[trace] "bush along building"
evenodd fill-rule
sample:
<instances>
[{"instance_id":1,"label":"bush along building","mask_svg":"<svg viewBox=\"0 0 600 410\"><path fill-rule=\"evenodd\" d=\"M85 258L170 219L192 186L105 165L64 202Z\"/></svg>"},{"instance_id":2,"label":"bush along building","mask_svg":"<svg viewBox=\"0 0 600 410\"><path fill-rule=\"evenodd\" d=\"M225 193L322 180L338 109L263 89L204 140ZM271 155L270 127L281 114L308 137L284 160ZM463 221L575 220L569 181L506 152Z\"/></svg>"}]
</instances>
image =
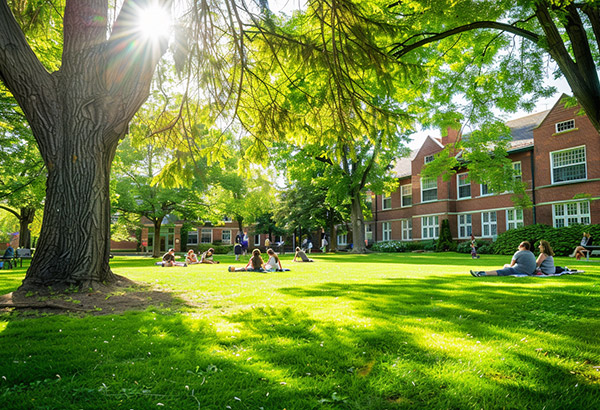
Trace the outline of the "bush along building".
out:
<instances>
[{"instance_id":1,"label":"bush along building","mask_svg":"<svg viewBox=\"0 0 600 410\"><path fill-rule=\"evenodd\" d=\"M440 140L429 137L411 157L399 160L395 168L400 187L390 195L377 195L372 202L373 219L365 227L377 241L423 241L439 239L441 222L448 219L453 240L468 240L472 234L478 238L493 240L499 234L511 229L534 224L543 224L555 227L600 223L600 179L600 136L585 115L581 115L581 106L566 107L562 95L550 110L526 116L506 123L511 131L512 139L508 153L516 176L526 183L526 192L533 206L520 210L511 200L512 192L492 193L486 185L470 179L467 162L449 181L443 181L442 177L421 177L422 168L448 144L454 143L460 134L451 128Z\"/></svg>"}]
</instances>

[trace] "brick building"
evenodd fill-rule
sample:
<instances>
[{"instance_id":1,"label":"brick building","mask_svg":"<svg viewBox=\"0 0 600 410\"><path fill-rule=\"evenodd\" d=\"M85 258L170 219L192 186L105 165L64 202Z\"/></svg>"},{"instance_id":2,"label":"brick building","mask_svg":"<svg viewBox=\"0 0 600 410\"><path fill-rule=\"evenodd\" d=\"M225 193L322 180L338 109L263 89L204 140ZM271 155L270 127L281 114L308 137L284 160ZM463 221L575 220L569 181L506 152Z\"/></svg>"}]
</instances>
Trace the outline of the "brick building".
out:
<instances>
[{"instance_id":1,"label":"brick building","mask_svg":"<svg viewBox=\"0 0 600 410\"><path fill-rule=\"evenodd\" d=\"M585 115L580 115L580 106L566 108L561 97L550 110L520 118L506 123L511 130L512 139L509 154L514 168L527 186L527 192L533 204L531 209L517 209L511 200L511 193L494 194L488 191L487 186L468 179L468 164L446 183L442 178L421 178L421 168L448 144L457 140L458 132L451 130L440 140L428 137L412 157L400 160L394 168L399 181L399 188L390 195L377 195L372 203L373 219L366 224L367 233L377 241L400 240L407 241L437 239L442 219L449 219L453 239L459 240L469 238L471 234L479 238L493 238L509 229L536 223L546 224L557 227L579 223L585 224L600 223L600 202L595 200L600 198L600 136Z\"/></svg>"}]
</instances>

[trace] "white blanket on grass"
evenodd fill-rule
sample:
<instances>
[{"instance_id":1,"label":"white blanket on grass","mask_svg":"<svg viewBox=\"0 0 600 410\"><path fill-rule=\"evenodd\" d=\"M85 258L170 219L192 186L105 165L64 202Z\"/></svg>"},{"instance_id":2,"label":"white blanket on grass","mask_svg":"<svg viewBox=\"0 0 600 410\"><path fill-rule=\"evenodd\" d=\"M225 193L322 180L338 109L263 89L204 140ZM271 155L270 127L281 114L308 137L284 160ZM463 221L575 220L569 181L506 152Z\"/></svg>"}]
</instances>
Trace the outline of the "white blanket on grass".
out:
<instances>
[{"instance_id":1,"label":"white blanket on grass","mask_svg":"<svg viewBox=\"0 0 600 410\"><path fill-rule=\"evenodd\" d=\"M568 271L564 271L560 273L550 274L541 274L537 275L537 274L531 275L521 274L509 275L507 276L522 277L551 277L581 273L585 273L585 271L581 270L570 270Z\"/></svg>"}]
</instances>

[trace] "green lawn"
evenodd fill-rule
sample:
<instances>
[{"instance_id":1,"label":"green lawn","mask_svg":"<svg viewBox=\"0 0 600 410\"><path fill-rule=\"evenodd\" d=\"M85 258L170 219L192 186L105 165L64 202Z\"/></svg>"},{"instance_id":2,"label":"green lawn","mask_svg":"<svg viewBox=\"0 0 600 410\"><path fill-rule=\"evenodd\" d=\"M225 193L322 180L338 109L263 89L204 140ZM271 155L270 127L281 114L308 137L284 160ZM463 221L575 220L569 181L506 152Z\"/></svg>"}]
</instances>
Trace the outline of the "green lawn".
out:
<instances>
[{"instance_id":1,"label":"green lawn","mask_svg":"<svg viewBox=\"0 0 600 410\"><path fill-rule=\"evenodd\" d=\"M315 255L316 263L294 264L288 254L281 259L291 273L229 273L226 269L234 257L219 257L223 264L170 268L154 267L151 258L116 257L112 262L114 272L135 280L149 283L178 297L182 303L118 315L87 315L5 314L0 316L0 409L371 409L595 409L600 407L600 263L557 258L559 264L586 270L585 274L550 278L472 277L467 272L472 268L487 269L502 266L510 257L484 255L474 262L468 254L431 254ZM15 291L24 275L24 268L0 272L0 293Z\"/></svg>"}]
</instances>

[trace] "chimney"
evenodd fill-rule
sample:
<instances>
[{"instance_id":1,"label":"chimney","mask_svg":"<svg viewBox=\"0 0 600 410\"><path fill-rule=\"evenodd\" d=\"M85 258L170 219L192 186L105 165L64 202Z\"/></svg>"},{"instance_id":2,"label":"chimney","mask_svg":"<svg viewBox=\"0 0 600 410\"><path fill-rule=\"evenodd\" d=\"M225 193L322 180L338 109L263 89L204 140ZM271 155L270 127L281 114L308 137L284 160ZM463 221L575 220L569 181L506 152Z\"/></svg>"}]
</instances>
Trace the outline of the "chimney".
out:
<instances>
[{"instance_id":1,"label":"chimney","mask_svg":"<svg viewBox=\"0 0 600 410\"><path fill-rule=\"evenodd\" d=\"M442 130L442 145L444 146L455 143L458 139L460 134L460 127L457 123L456 127L459 129L455 129L452 127L448 127L444 133Z\"/></svg>"}]
</instances>

